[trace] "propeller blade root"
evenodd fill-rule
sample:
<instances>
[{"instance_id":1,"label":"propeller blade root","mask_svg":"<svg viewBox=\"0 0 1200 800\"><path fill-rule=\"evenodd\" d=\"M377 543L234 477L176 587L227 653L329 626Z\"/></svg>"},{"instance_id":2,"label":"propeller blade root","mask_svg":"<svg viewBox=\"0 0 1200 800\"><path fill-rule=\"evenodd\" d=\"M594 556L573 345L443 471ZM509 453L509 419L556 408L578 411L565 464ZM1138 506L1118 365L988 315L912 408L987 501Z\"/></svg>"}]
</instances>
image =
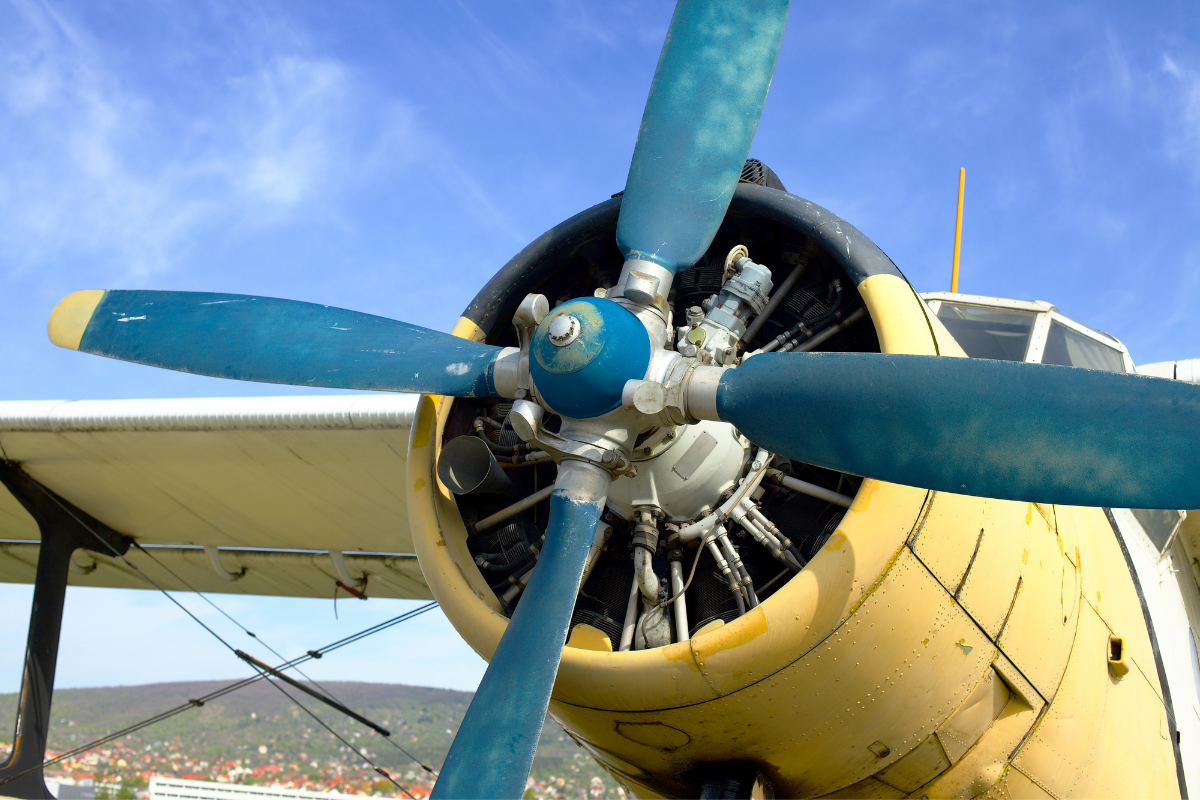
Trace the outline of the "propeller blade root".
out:
<instances>
[{"instance_id":1,"label":"propeller blade root","mask_svg":"<svg viewBox=\"0 0 1200 800\"><path fill-rule=\"evenodd\" d=\"M1077 368L992 360L892 354L822 352L757 355L721 375L715 398L716 413L762 447L811 464L891 482L966 495L1070 505L1147 508L1195 508L1200 502L1200 471L1194 468L1195 449L1200 438L1200 388L1174 381Z\"/></svg>"}]
</instances>

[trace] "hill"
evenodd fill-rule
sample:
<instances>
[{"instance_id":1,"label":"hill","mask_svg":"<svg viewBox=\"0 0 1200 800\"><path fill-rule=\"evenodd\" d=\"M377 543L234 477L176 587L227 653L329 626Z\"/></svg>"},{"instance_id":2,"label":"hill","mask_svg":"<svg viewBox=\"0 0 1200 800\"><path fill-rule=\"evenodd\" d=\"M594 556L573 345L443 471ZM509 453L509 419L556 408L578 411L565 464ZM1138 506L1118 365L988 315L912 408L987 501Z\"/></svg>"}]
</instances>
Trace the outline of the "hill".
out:
<instances>
[{"instance_id":1,"label":"hill","mask_svg":"<svg viewBox=\"0 0 1200 800\"><path fill-rule=\"evenodd\" d=\"M60 774L119 777L126 788L140 785L152 774L257 783L363 790L391 793L395 790L274 686L261 681L127 736L112 745L63 765ZM391 741L436 770L441 765L471 699L472 693L412 686L350 682L322 682L324 690L355 711L392 732ZM53 699L50 750L66 751L222 687L226 682L208 681L58 690ZM533 777L543 783L562 781L566 796L581 796L597 776L609 791L617 786L557 724L547 718L535 759ZM288 686L288 691L375 763L419 785L422 772L417 764L381 735ZM0 695L0 708L16 709L16 694Z\"/></svg>"}]
</instances>

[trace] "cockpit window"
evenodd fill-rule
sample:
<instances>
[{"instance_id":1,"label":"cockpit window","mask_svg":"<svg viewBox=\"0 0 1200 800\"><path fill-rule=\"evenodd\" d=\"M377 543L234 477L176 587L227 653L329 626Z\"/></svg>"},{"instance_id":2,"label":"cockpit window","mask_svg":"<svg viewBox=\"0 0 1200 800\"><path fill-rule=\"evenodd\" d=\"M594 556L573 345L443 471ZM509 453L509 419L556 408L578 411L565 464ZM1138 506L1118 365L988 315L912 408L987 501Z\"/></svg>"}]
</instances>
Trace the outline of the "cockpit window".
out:
<instances>
[{"instance_id":1,"label":"cockpit window","mask_svg":"<svg viewBox=\"0 0 1200 800\"><path fill-rule=\"evenodd\" d=\"M1041 363L1065 366L1073 366L1121 373L1125 371L1122 355L1118 350L1070 329L1054 320L1050 327Z\"/></svg>"},{"instance_id":2,"label":"cockpit window","mask_svg":"<svg viewBox=\"0 0 1200 800\"><path fill-rule=\"evenodd\" d=\"M1032 312L984 307L942 302L937 316L968 355L973 358L1014 361L1024 361L1036 315Z\"/></svg>"}]
</instances>

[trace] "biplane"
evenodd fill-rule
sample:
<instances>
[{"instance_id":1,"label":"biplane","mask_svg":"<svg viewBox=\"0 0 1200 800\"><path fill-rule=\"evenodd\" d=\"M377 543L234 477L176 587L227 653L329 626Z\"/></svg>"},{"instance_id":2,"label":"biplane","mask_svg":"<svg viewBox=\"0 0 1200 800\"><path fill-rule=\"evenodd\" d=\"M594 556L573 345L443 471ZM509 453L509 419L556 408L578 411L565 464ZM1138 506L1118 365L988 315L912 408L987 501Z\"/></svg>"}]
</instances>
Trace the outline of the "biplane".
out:
<instances>
[{"instance_id":1,"label":"biplane","mask_svg":"<svg viewBox=\"0 0 1200 800\"><path fill-rule=\"evenodd\" d=\"M489 666L439 775L435 797L520 797L546 712L637 797L1181 797L1200 784L1199 542L1185 511L1200 506L1200 473L1191 464L1200 427L1200 395L1185 361L1138 371L1122 343L1039 302L946 293L918 294L894 263L848 220L790 193L768 167L747 157L780 46L787 2L680 0L650 90L625 190L556 226L522 250L478 293L449 334L343 309L260 296L86 289L64 298L48 320L53 343L85 353L222 378L374 392L337 397L8 403L0 407L0 442L4 449L0 578L35 583L16 747L0 773L0 792L38 798L65 586L139 586L137 560L155 557L200 590L327 597L333 586L377 597L431 597Z\"/></svg>"}]
</instances>

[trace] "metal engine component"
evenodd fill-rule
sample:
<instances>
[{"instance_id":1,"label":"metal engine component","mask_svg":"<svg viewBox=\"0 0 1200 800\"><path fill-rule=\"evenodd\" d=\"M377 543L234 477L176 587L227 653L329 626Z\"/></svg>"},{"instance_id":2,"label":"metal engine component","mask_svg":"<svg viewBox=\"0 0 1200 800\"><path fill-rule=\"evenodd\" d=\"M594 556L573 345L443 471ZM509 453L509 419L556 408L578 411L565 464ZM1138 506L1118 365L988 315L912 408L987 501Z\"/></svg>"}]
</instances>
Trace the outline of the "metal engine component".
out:
<instances>
[{"instance_id":1,"label":"metal engine component","mask_svg":"<svg viewBox=\"0 0 1200 800\"><path fill-rule=\"evenodd\" d=\"M651 305L659 293L660 281L658 277L641 272L632 270L628 273L624 286L624 296L641 305Z\"/></svg>"},{"instance_id":2,"label":"metal engine component","mask_svg":"<svg viewBox=\"0 0 1200 800\"><path fill-rule=\"evenodd\" d=\"M735 486L746 466L750 453L750 442L727 423L703 421L697 424L677 427L671 447L638 462L637 475L615 479L609 494L608 507L624 519L633 520L635 507L650 506L660 508L668 522L684 522L703 516L717 504L722 494Z\"/></svg>"},{"instance_id":3,"label":"metal engine component","mask_svg":"<svg viewBox=\"0 0 1200 800\"><path fill-rule=\"evenodd\" d=\"M698 327L693 328L685 334L689 343L698 349L709 353L718 365L731 365L736 363L738 343L745 332L750 318L762 312L767 304L772 286L771 270L743 256L734 259L735 254L731 253L733 272L722 286L719 293L704 302L705 317Z\"/></svg>"},{"instance_id":4,"label":"metal engine component","mask_svg":"<svg viewBox=\"0 0 1200 800\"><path fill-rule=\"evenodd\" d=\"M578 338L581 328L578 318L569 314L558 314L551 322L549 328L549 337L552 344L557 347L564 347L570 344Z\"/></svg>"},{"instance_id":5,"label":"metal engine component","mask_svg":"<svg viewBox=\"0 0 1200 800\"><path fill-rule=\"evenodd\" d=\"M507 476L487 445L482 439L470 435L454 438L442 449L437 465L438 478L455 494L500 493L518 499L522 493Z\"/></svg>"},{"instance_id":6,"label":"metal engine component","mask_svg":"<svg viewBox=\"0 0 1200 800\"><path fill-rule=\"evenodd\" d=\"M770 270L750 260L745 247L738 246L727 257L721 290L702 305L687 307L675 347L669 334L673 310L662 293L669 289L671 275L642 262L626 262L620 282L601 299L583 298L566 302L534 324L545 298L530 294L513 321L522 344L515 382L529 388L505 409L503 424L477 417L475 442L485 443L492 428L507 426L524 444L512 445L514 465L537 449L561 465L584 461L613 477L606 507L630 526L600 524L585 564L583 584L597 571L600 577L595 594L580 594L587 605L576 613L601 625L616 650L657 648L691 638L689 603L702 625L714 619L732 620L759 605L757 582L768 592L782 579L803 569L804 558L755 503L772 454L760 449L752 462L750 442L709 408L724 370L738 360L738 346L748 323L765 309L772 286ZM481 570L512 572L492 587L508 610L523 591L544 539L525 542L519 565L485 556L475 559ZM616 529L631 549L623 566L601 557ZM637 358L612 362L606 340L622 341ZM625 380L619 398L588 389L611 387L616 381L598 380L613 372ZM616 574L630 588L615 598L608 575ZM671 531L665 552L659 547L660 527ZM554 413L563 416L555 431L544 424ZM499 442L485 448L508 455ZM688 595L694 577L701 581ZM745 538L736 545L730 535Z\"/></svg>"},{"instance_id":7,"label":"metal engine component","mask_svg":"<svg viewBox=\"0 0 1200 800\"><path fill-rule=\"evenodd\" d=\"M644 509L638 511L638 521L635 526L632 541L635 572L635 579L641 590L646 605L657 605L662 587L659 578L655 572L652 562L657 546L659 535L654 513Z\"/></svg>"},{"instance_id":8,"label":"metal engine component","mask_svg":"<svg viewBox=\"0 0 1200 800\"><path fill-rule=\"evenodd\" d=\"M659 605L648 607L639 619L636 628L634 642L634 649L646 649L666 646L672 643L672 633L669 613L666 606Z\"/></svg>"}]
</instances>

